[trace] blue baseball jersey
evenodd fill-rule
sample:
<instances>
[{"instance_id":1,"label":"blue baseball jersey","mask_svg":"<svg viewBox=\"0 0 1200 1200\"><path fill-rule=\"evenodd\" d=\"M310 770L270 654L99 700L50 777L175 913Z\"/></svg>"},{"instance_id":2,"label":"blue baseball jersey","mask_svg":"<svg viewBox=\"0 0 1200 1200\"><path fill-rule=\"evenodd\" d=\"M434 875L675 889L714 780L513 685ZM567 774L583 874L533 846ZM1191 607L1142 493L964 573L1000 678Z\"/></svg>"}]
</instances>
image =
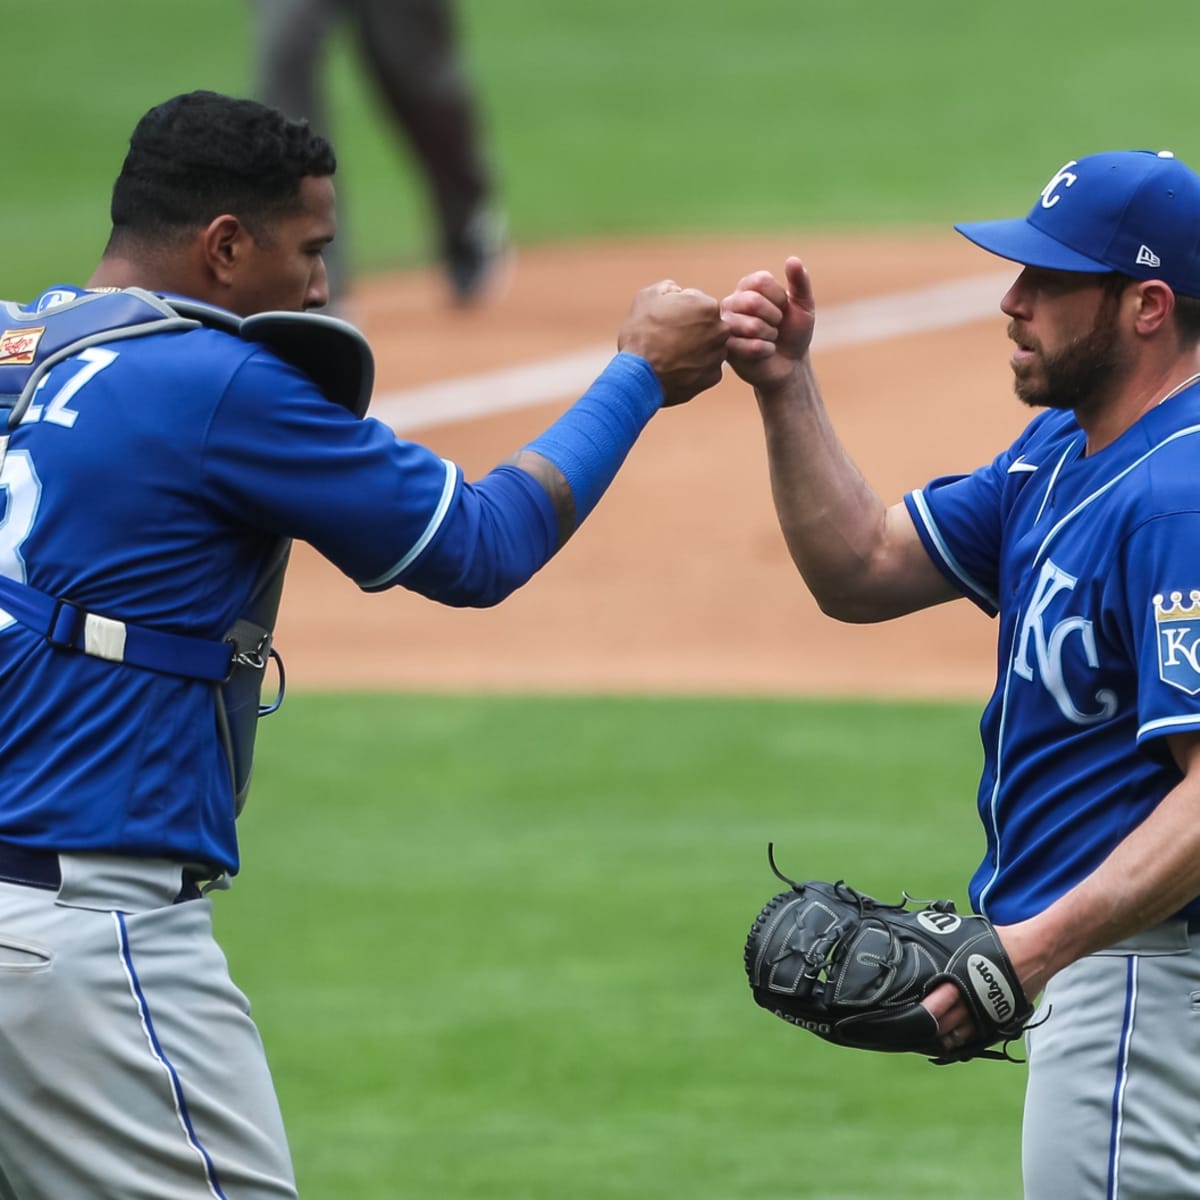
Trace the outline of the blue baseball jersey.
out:
<instances>
[{"instance_id":1,"label":"blue baseball jersey","mask_svg":"<svg viewBox=\"0 0 1200 1200\"><path fill-rule=\"evenodd\" d=\"M310 378L259 345L208 327L95 344L52 366L11 438L0 475L0 573L114 619L173 633L220 640L243 611L264 561L285 537L307 540L364 590L400 584L452 604L491 604L554 554L557 520L549 498L532 477L508 467L506 521L497 522L495 494L465 482L457 466L326 399ZM165 857L236 872L238 862L229 766L217 734L212 684L64 651L0 610L0 839L57 851L95 851ZM524 550L505 554L503 541L481 532L497 526ZM42 308L69 303L79 289L57 288Z\"/></svg>"},{"instance_id":2,"label":"blue baseball jersey","mask_svg":"<svg viewBox=\"0 0 1200 1200\"><path fill-rule=\"evenodd\" d=\"M1164 740L1169 734L1200 729L1200 386L1192 386L1147 413L1115 442L1094 455L1085 455L1085 437L1070 411L1040 413L1007 451L973 474L939 478L904 499L930 558L957 589L999 620L997 685L980 722L985 759L977 803L986 833L986 854L969 887L973 906L1002 924L1034 916L1093 871L1182 778ZM1200 902L1192 903L1185 915L1200 915Z\"/></svg>"}]
</instances>

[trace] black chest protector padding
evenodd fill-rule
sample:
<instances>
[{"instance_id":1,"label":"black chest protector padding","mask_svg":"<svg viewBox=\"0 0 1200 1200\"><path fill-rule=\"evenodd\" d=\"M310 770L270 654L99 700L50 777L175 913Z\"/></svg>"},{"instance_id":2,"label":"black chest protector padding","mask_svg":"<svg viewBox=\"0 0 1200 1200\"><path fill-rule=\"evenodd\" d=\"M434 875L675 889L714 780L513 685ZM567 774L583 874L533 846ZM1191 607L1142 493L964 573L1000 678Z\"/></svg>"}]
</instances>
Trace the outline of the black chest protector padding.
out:
<instances>
[{"instance_id":1,"label":"black chest protector padding","mask_svg":"<svg viewBox=\"0 0 1200 1200\"><path fill-rule=\"evenodd\" d=\"M265 346L282 359L305 373L320 389L326 397L361 418L367 411L374 383L374 359L369 344L355 327L340 319L314 313L266 312L243 318L197 302L171 299L169 303L177 313Z\"/></svg>"}]
</instances>

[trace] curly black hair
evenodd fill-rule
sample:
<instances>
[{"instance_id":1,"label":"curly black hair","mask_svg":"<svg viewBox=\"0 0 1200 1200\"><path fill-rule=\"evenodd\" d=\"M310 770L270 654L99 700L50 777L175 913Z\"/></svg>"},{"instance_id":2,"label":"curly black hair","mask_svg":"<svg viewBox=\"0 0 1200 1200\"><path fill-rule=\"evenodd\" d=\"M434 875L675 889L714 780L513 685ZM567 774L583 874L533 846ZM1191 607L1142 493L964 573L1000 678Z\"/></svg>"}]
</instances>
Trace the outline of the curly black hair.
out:
<instances>
[{"instance_id":1,"label":"curly black hair","mask_svg":"<svg viewBox=\"0 0 1200 1200\"><path fill-rule=\"evenodd\" d=\"M234 214L256 235L272 218L298 209L301 180L308 176L333 176L337 163L329 141L313 132L306 121L289 119L278 110L251 100L200 90L176 96L150 109L139 121L130 137L130 147L114 185L111 204L112 242L127 236L142 240L174 239L226 212Z\"/></svg>"}]
</instances>

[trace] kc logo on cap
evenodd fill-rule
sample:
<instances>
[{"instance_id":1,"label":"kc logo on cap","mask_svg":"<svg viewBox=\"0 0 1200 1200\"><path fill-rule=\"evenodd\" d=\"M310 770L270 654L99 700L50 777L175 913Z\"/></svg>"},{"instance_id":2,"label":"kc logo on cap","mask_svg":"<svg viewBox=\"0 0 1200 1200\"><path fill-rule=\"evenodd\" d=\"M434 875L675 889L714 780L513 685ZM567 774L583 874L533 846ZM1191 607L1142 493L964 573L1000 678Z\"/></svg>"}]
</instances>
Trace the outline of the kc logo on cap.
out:
<instances>
[{"instance_id":1,"label":"kc logo on cap","mask_svg":"<svg viewBox=\"0 0 1200 1200\"><path fill-rule=\"evenodd\" d=\"M1057 190L1060 186L1064 188L1069 188L1076 182L1077 176L1070 172L1070 168L1077 165L1076 160L1071 160L1051 179L1041 193L1041 203L1044 208L1051 208L1058 203L1061 198Z\"/></svg>"},{"instance_id":2,"label":"kc logo on cap","mask_svg":"<svg viewBox=\"0 0 1200 1200\"><path fill-rule=\"evenodd\" d=\"M1182 295L1200 296L1200 176L1169 152L1137 151L1106 152L1067 161L1050 179L1025 218L957 224L955 228L970 240L998 256L1029 266L1073 272L1118 272L1140 279L1161 279Z\"/></svg>"}]
</instances>

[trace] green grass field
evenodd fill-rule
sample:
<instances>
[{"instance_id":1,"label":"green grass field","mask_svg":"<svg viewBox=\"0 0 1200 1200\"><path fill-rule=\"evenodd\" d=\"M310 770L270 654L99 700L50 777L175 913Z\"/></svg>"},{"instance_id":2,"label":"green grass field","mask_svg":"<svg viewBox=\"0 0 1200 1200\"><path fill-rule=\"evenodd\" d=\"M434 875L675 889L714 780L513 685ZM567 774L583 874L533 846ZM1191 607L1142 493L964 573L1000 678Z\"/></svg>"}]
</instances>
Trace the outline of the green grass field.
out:
<instances>
[{"instance_id":1,"label":"green grass field","mask_svg":"<svg viewBox=\"0 0 1200 1200\"><path fill-rule=\"evenodd\" d=\"M1016 1197L1021 1069L984 1062L937 1070L920 1060L837 1052L756 1010L744 985L739 953L751 918L776 887L764 857L773 838L785 869L805 877L847 876L867 891L963 894L982 845L971 805L979 755L972 707L733 700L471 698L312 696L299 680L284 710L263 727L255 790L242 821L245 872L216 906L221 937L269 1046L305 1195L353 1200L585 1200L647 1196L723 1200L779 1195L840 1200ZM796 0L463 0L464 25L517 243L625 233L790 230L935 223L1020 213L1062 161L1104 148L1166 147L1197 163L1195 0L1164 0L1149 11L1114 0L963 5L960 0ZM7 234L0 293L23 298L50 281L84 279L104 244L108 192L134 121L149 105L188 87L250 91L247 9L242 0L59 0L21 7L5 64L7 141L0 221ZM344 40L332 60L337 143L355 260L361 271L414 264L426 255L425 203L402 148L379 120Z\"/></svg>"},{"instance_id":2,"label":"green grass field","mask_svg":"<svg viewBox=\"0 0 1200 1200\"><path fill-rule=\"evenodd\" d=\"M1149 14L1120 0L1012 0L1006 5L964 5L955 0L792 0L461 0L464 41L479 84L513 232L519 242L634 232L791 229L983 219L1022 211L1063 161L1101 149L1166 146L1191 162L1200 161L1193 60L1198 20L1193 0L1162 0ZM107 235L107 198L134 121L148 106L178 91L200 86L244 93L252 87L247 0L58 0L19 8L19 47L6 56L3 90L9 102L0 224L8 232L0 288L14 297L89 270ZM413 263L427 253L426 206L402 145L379 118L344 38L335 47L331 67L335 129L354 257L363 269Z\"/></svg>"},{"instance_id":3,"label":"green grass field","mask_svg":"<svg viewBox=\"0 0 1200 1200\"><path fill-rule=\"evenodd\" d=\"M894 706L813 701L372 697L297 695L263 729L256 787L243 821L245 873L216 907L235 975L251 995L276 1071L302 1181L311 1196L604 1200L657 1194L716 1200L777 1194L827 1198L956 1196L969 1173L972 1195L988 1200L1017 1194L1016 1140L1023 1070L987 1062L938 1069L915 1057L891 1058L836 1050L793 1030L752 1005L740 958L750 920L780 886L766 867L766 842L773 840L785 871L852 880L880 896L962 894L964 869L978 858L980 838L970 803L978 757L974 712L965 705Z\"/></svg>"}]
</instances>

